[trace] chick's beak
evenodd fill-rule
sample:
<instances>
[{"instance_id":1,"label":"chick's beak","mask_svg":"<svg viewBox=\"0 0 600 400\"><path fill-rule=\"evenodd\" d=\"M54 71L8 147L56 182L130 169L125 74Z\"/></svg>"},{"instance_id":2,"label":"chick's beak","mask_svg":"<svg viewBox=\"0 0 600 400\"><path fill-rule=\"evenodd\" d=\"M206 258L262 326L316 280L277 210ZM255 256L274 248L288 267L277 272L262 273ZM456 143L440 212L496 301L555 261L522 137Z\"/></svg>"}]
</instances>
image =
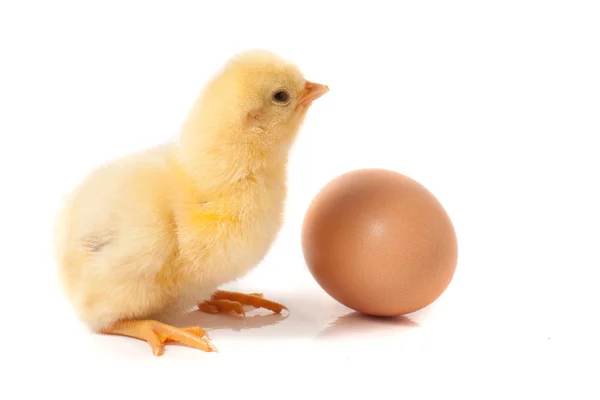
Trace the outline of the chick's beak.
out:
<instances>
[{"instance_id":1,"label":"chick's beak","mask_svg":"<svg viewBox=\"0 0 600 400\"><path fill-rule=\"evenodd\" d=\"M328 86L321 84L312 82L307 80L303 91L299 99L299 105L308 106L315 100L327 93L329 90Z\"/></svg>"}]
</instances>

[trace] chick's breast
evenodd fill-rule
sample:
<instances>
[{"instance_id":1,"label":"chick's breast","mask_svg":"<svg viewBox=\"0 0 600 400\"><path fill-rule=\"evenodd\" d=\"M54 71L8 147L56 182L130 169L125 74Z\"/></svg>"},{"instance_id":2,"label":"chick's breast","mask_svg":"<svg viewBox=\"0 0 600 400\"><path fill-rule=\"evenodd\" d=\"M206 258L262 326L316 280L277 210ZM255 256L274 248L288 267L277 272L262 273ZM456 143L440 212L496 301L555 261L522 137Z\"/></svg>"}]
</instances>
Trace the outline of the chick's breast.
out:
<instances>
[{"instance_id":1,"label":"chick's breast","mask_svg":"<svg viewBox=\"0 0 600 400\"><path fill-rule=\"evenodd\" d=\"M285 188L283 184L273 184L266 176L259 179L251 179L240 182L207 201L200 200L195 203L191 200L186 201L179 207L175 207L179 253L177 265L187 272L179 274L190 287L191 295L197 296L191 300L197 300L198 288L215 287L243 276L259 263L267 253L281 227L283 211L283 199L285 195Z\"/></svg>"}]
</instances>

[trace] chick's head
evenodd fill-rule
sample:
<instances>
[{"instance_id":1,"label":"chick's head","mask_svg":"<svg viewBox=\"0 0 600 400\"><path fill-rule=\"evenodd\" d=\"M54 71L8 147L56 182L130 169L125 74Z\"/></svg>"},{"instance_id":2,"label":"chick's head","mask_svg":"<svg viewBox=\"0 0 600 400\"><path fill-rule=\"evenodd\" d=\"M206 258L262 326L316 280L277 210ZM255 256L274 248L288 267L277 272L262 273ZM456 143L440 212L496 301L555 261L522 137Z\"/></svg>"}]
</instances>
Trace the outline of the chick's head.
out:
<instances>
[{"instance_id":1,"label":"chick's head","mask_svg":"<svg viewBox=\"0 0 600 400\"><path fill-rule=\"evenodd\" d=\"M189 136L206 150L226 152L236 156L238 162L244 160L258 165L262 165L279 159L286 154L296 135L312 102L329 91L327 86L306 80L295 65L270 52L262 50L254 50L239 54L230 60L216 77L207 85L188 123L187 131Z\"/></svg>"},{"instance_id":2,"label":"chick's head","mask_svg":"<svg viewBox=\"0 0 600 400\"><path fill-rule=\"evenodd\" d=\"M230 62L228 72L222 76L228 82L235 82L235 95L239 109L242 113L241 117L245 118L247 126L254 137L260 141L274 142L293 138L297 132L304 118L306 112L314 100L320 97L328 91L328 86L307 81L296 66L271 53L262 51L255 51L241 54ZM228 79L229 74L233 75L235 79Z\"/></svg>"}]
</instances>

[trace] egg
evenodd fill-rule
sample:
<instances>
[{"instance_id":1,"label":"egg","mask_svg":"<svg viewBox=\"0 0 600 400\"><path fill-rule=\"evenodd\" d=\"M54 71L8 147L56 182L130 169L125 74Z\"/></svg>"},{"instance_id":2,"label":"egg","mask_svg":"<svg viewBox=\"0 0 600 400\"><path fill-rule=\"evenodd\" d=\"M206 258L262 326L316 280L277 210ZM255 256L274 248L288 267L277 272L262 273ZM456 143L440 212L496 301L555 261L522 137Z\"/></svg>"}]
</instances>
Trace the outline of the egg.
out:
<instances>
[{"instance_id":1,"label":"egg","mask_svg":"<svg viewBox=\"0 0 600 400\"><path fill-rule=\"evenodd\" d=\"M342 304L361 313L377 316L396 316L415 312L434 302L448 287L456 270L458 255L457 238L453 224L445 209L433 194L418 182L398 172L382 169L361 169L342 174L324 186L310 204L303 220L301 238L303 255L309 271L325 292Z\"/></svg>"}]
</instances>

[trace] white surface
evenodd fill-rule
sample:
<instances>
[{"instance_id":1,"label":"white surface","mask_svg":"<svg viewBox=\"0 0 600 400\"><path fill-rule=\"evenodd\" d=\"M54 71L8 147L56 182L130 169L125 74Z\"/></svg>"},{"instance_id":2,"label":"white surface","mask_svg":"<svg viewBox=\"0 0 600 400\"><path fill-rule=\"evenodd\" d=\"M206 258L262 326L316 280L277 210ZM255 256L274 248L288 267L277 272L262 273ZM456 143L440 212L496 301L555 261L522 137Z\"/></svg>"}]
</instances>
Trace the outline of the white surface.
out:
<instances>
[{"instance_id":1,"label":"white surface","mask_svg":"<svg viewBox=\"0 0 600 400\"><path fill-rule=\"evenodd\" d=\"M383 2L338 6L330 2L252 2L206 6L167 2L159 6L129 2L40 2L3 2L0 6L0 107L2 206L2 363L6 368L0 398L59 395L63 398L156 398L160 397L331 398L352 394L396 398L542 398L543 394L576 399L599 399L600 347L598 339L600 212L598 137L600 130L600 13L597 1L412 2L393 6ZM147 343L126 338L89 335L77 323L55 286L51 247L51 225L61 197L94 166L119 155L171 138L203 83L236 51L254 47L270 48L297 62L309 79L329 84L332 90L312 108L291 159L287 224L266 260L252 274L231 286L241 291L258 291L289 306L292 312L286 320L267 315L246 318L194 314L187 318L209 329L219 353L210 354L170 345L162 358L154 358ZM461 253L457 273L447 293L425 310L395 321L363 319L324 294L305 269L299 242L301 222L308 204L321 186L344 171L367 167L385 167L404 173L426 185L442 202L456 225Z\"/></svg>"}]
</instances>

